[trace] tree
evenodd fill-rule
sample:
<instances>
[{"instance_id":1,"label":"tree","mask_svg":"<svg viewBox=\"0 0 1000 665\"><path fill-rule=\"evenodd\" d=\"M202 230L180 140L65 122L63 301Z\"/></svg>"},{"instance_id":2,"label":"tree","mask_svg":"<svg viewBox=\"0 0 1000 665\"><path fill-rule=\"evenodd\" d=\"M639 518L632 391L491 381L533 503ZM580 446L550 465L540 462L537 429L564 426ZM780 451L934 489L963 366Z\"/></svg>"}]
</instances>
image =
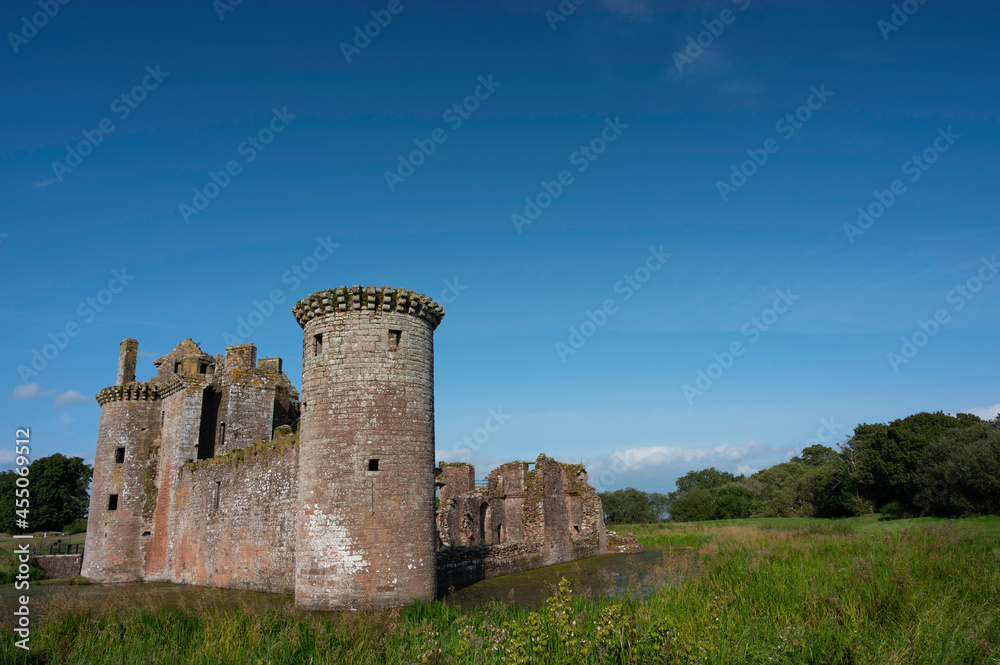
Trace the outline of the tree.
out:
<instances>
[{"instance_id":1,"label":"tree","mask_svg":"<svg viewBox=\"0 0 1000 665\"><path fill-rule=\"evenodd\" d=\"M714 489L720 487L725 484L739 480L733 474L710 467L712 468L689 472L676 480L677 491L670 494L671 497L686 493L695 489Z\"/></svg>"},{"instance_id":2,"label":"tree","mask_svg":"<svg viewBox=\"0 0 1000 665\"><path fill-rule=\"evenodd\" d=\"M670 509L670 498L665 494L655 492L648 495L652 511L656 517L656 521L663 521L668 517Z\"/></svg>"},{"instance_id":3,"label":"tree","mask_svg":"<svg viewBox=\"0 0 1000 665\"><path fill-rule=\"evenodd\" d=\"M680 495L671 501L671 520L679 522L696 521L701 521L713 519L715 504L715 499L711 489L696 488Z\"/></svg>"},{"instance_id":4,"label":"tree","mask_svg":"<svg viewBox=\"0 0 1000 665\"><path fill-rule=\"evenodd\" d=\"M889 424L859 425L846 445L856 456L858 462L855 479L861 492L873 503L876 509L895 501L909 506L916 492L912 479L912 471L921 464L926 447L950 429L970 427L982 421L972 414L960 414L955 417L939 412L933 414L924 412L912 415Z\"/></svg>"},{"instance_id":5,"label":"tree","mask_svg":"<svg viewBox=\"0 0 1000 665\"><path fill-rule=\"evenodd\" d=\"M744 483L733 482L722 486L712 491L714 495L713 519L730 519L749 518L755 513L760 504L760 496Z\"/></svg>"},{"instance_id":6,"label":"tree","mask_svg":"<svg viewBox=\"0 0 1000 665\"><path fill-rule=\"evenodd\" d=\"M834 449L818 444L817 444L803 449L800 456L793 457L790 461L802 463L807 466L815 467L833 463L837 460L838 454Z\"/></svg>"},{"instance_id":7,"label":"tree","mask_svg":"<svg viewBox=\"0 0 1000 665\"><path fill-rule=\"evenodd\" d=\"M665 496L657 493L651 494L630 487L609 492L600 493L605 517L606 524L632 524L658 522L663 519Z\"/></svg>"},{"instance_id":8,"label":"tree","mask_svg":"<svg viewBox=\"0 0 1000 665\"><path fill-rule=\"evenodd\" d=\"M917 492L911 503L923 513L950 516L1000 513L1000 431L994 422L985 422L947 431L929 446L921 465L912 476Z\"/></svg>"},{"instance_id":9,"label":"tree","mask_svg":"<svg viewBox=\"0 0 1000 665\"><path fill-rule=\"evenodd\" d=\"M0 531L17 532L28 530L60 530L65 526L85 516L89 507L88 486L92 477L92 467L83 463L83 459L78 457L69 458L59 453L34 460L28 467L29 491L28 529L18 529L15 502L15 483L18 476L11 470L0 475Z\"/></svg>"}]
</instances>

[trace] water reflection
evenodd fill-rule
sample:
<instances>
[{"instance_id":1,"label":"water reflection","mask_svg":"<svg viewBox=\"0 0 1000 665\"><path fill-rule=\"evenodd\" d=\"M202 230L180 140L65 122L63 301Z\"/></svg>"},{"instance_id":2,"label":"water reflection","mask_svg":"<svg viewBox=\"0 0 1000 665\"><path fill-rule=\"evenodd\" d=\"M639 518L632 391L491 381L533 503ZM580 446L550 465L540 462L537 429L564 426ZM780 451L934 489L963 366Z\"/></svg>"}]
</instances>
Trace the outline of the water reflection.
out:
<instances>
[{"instance_id":1,"label":"water reflection","mask_svg":"<svg viewBox=\"0 0 1000 665\"><path fill-rule=\"evenodd\" d=\"M494 601L510 602L533 607L544 605L545 598L553 596L561 578L565 577L570 583L574 594L589 598L642 596L697 572L698 562L695 548L668 548L651 548L639 554L621 554L609 555L487 579L451 592L444 590L444 601L465 609L474 609Z\"/></svg>"}]
</instances>

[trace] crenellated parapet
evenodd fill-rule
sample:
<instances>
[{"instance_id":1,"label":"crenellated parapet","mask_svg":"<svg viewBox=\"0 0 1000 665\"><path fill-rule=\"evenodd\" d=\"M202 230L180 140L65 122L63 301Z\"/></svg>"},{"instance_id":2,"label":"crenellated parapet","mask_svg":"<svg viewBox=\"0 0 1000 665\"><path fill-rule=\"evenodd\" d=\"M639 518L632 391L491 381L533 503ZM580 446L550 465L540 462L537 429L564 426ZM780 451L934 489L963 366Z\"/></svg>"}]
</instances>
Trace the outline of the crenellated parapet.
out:
<instances>
[{"instance_id":1,"label":"crenellated parapet","mask_svg":"<svg viewBox=\"0 0 1000 665\"><path fill-rule=\"evenodd\" d=\"M293 308L293 314L300 325L304 328L307 322L316 317L336 312L359 311L370 311L393 312L414 315L429 322L433 330L437 327L444 315L443 307L424 294L399 288L354 285L350 287L345 286L316 292L300 300Z\"/></svg>"},{"instance_id":2,"label":"crenellated parapet","mask_svg":"<svg viewBox=\"0 0 1000 665\"><path fill-rule=\"evenodd\" d=\"M160 398L160 391L158 386L151 383L146 382L142 383L134 383L107 387L98 392L95 398L99 405L103 406L108 403L118 401L154 400Z\"/></svg>"}]
</instances>

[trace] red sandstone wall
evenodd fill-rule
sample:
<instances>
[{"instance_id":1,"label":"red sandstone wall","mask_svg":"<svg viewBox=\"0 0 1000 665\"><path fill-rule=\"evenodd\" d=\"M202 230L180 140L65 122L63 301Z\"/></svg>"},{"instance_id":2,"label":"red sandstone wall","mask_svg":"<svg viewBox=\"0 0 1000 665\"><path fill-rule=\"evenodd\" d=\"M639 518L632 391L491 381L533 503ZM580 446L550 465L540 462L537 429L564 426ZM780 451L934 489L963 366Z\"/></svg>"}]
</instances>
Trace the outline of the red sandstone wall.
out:
<instances>
[{"instance_id":1,"label":"red sandstone wall","mask_svg":"<svg viewBox=\"0 0 1000 665\"><path fill-rule=\"evenodd\" d=\"M207 380L192 377L190 390L182 389L159 401L160 409L164 412L156 486L157 490L156 506L148 545L144 575L146 581L173 581L172 559L174 540L172 533L177 517L175 495L178 470L183 463L197 457L197 446L200 424L203 385Z\"/></svg>"},{"instance_id":2,"label":"red sandstone wall","mask_svg":"<svg viewBox=\"0 0 1000 665\"><path fill-rule=\"evenodd\" d=\"M200 585L250 589L278 593L292 593L294 589L295 551L295 509L297 501L298 446L289 440L183 466L177 479L175 508L178 514L174 536L174 581ZM218 507L215 506L216 483L218 483Z\"/></svg>"}]
</instances>

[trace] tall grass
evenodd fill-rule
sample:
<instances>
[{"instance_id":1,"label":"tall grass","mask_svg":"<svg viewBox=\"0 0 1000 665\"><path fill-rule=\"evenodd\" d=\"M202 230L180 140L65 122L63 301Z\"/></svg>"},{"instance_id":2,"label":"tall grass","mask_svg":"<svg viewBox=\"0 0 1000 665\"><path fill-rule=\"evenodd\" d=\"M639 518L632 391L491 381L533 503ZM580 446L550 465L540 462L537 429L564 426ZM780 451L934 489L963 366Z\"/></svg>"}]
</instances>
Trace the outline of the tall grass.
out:
<instances>
[{"instance_id":1,"label":"tall grass","mask_svg":"<svg viewBox=\"0 0 1000 665\"><path fill-rule=\"evenodd\" d=\"M163 608L151 590L146 597L123 591L121 598L95 602L69 597L49 603L43 623L33 632L30 655L14 649L8 636L0 649L0 661L14 663L318 663L541 663L815 663L886 664L1000 663L1000 551L992 535L951 522L915 524L908 528L869 528L867 523L813 523L786 529L756 524L694 525L682 529L629 527L644 540L698 547L699 572L644 597L590 600L579 597L564 583L541 610L495 602L468 613L442 602L423 603L392 611L316 614L298 613L286 598L247 594L234 603L232 594L207 592L179 607Z\"/></svg>"}]
</instances>

